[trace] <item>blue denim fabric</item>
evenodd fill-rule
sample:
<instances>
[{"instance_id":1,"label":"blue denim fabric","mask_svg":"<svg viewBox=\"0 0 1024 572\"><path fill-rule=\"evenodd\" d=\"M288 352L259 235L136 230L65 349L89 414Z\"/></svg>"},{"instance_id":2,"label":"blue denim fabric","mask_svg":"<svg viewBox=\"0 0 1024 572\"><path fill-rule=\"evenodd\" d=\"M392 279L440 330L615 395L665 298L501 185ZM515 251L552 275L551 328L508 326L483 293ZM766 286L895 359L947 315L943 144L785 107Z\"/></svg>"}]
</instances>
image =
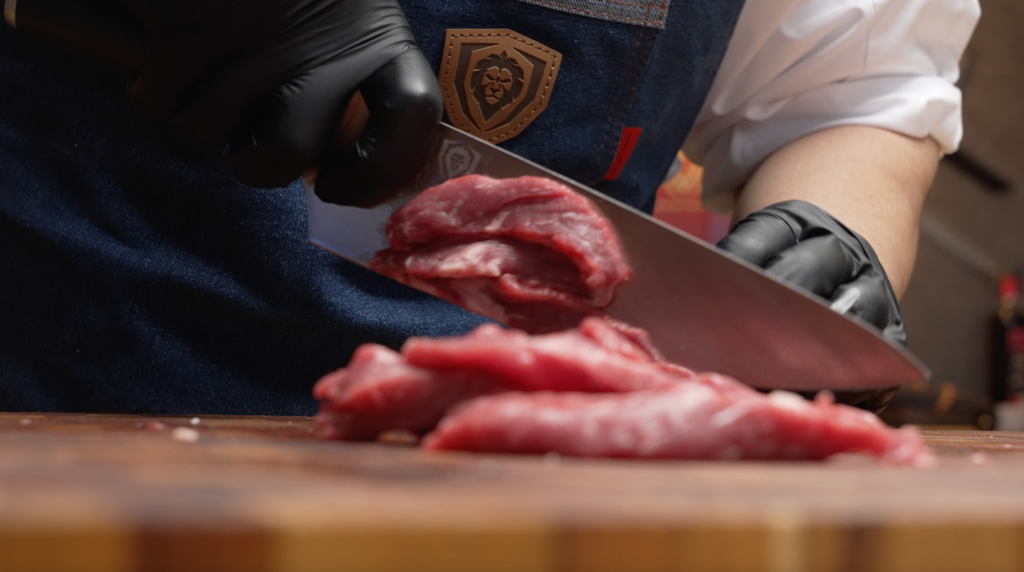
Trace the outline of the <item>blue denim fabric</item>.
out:
<instances>
[{"instance_id":1,"label":"blue denim fabric","mask_svg":"<svg viewBox=\"0 0 1024 572\"><path fill-rule=\"evenodd\" d=\"M373 341L397 347L408 335L440 335L466 331L482 321L477 316L353 265L308 243L305 192L300 183L278 190L256 190L236 184L220 157L207 157L146 124L126 102L123 75L32 45L4 27L0 36L0 258L0 409L165 413L311 414L316 410L310 387L321 375L344 365L357 344Z\"/></svg>"},{"instance_id":2,"label":"blue denim fabric","mask_svg":"<svg viewBox=\"0 0 1024 572\"><path fill-rule=\"evenodd\" d=\"M316 410L310 387L321 375L344 365L359 343L376 342L396 347L410 335L448 335L466 332L483 319L367 271L308 244L305 197L301 183L277 190L255 190L235 183L220 156L203 154L142 119L127 103L122 74L0 27L0 410L77 411L183 414L311 414ZM651 207L655 189L700 106L729 36L741 3L672 1L666 31L585 18L507 0L452 2L409 0L405 6L429 60L438 63L445 29L459 27L508 27L562 52L564 62L547 111L507 147L640 207ZM602 182L624 125L645 128L637 149L618 181Z\"/></svg>"},{"instance_id":3,"label":"blue denim fabric","mask_svg":"<svg viewBox=\"0 0 1024 572\"><path fill-rule=\"evenodd\" d=\"M640 209L652 212L657 189L700 110L728 44L742 5L743 0L671 0L664 30L585 17L510 0L461 0L455 3L432 0L401 0L420 46L433 65L441 63L446 28L509 28L562 54L561 66L547 107L520 135L501 144L507 149ZM623 127L641 127L643 131L624 172L614 181L602 180L617 151Z\"/></svg>"}]
</instances>

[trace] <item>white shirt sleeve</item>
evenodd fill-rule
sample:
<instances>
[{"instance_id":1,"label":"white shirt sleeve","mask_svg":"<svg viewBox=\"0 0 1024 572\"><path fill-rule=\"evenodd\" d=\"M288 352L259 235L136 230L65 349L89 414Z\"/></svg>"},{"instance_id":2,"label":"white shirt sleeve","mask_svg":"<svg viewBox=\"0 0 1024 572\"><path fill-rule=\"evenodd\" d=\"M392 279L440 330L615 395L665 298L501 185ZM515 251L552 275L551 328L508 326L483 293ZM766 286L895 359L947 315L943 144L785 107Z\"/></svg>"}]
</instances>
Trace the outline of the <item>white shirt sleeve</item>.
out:
<instances>
[{"instance_id":1,"label":"white shirt sleeve","mask_svg":"<svg viewBox=\"0 0 1024 572\"><path fill-rule=\"evenodd\" d=\"M914 137L933 137L947 154L957 148L962 137L961 94L957 86L960 58L980 16L979 0L747 0L725 57L683 150L690 159L704 167L704 203L710 210L726 213L731 209L734 193L769 154L799 137L826 128L843 125L871 125L889 129Z\"/></svg>"}]
</instances>

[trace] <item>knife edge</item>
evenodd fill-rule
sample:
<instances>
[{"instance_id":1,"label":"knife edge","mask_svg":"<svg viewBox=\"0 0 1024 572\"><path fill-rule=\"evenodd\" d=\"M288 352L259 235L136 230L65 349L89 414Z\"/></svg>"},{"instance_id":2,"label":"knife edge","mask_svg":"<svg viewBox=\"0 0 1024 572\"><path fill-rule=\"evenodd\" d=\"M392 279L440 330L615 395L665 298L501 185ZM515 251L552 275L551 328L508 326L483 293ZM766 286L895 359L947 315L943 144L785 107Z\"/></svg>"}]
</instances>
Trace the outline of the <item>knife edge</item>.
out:
<instances>
[{"instance_id":1,"label":"knife edge","mask_svg":"<svg viewBox=\"0 0 1024 572\"><path fill-rule=\"evenodd\" d=\"M699 371L717 371L759 388L798 390L859 390L893 386L927 379L930 373L918 359L857 318L834 312L824 301L799 290L740 259L648 215L563 176L443 123L425 166L413 180L391 190L389 199L369 207L347 207L323 202L316 196L314 184L307 187L310 242L366 267L376 251L389 247L383 225L396 209L426 189L452 178L474 173L503 178L531 175L557 180L592 200L616 228L633 270L633 277L618 289L613 303L605 309L610 317L647 330L655 344L669 360Z\"/></svg>"}]
</instances>

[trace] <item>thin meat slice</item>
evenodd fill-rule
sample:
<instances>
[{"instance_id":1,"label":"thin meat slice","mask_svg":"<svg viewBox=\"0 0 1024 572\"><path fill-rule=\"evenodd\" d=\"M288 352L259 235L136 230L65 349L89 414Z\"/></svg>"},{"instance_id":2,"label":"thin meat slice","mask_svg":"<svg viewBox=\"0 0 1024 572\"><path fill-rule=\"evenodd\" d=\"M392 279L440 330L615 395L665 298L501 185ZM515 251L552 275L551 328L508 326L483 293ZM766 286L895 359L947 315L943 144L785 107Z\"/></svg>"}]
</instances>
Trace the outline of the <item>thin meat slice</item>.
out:
<instances>
[{"instance_id":1,"label":"thin meat slice","mask_svg":"<svg viewBox=\"0 0 1024 572\"><path fill-rule=\"evenodd\" d=\"M411 365L432 370L476 372L524 390L580 391L585 392L624 392L642 389L667 389L675 387L693 375L682 367L669 371L649 356L646 351L610 328L601 328L595 324L587 325L588 331L599 331L601 342L574 330L531 336L521 331L504 329L492 324L484 324L465 336L452 338L410 338L402 348L402 355Z\"/></svg>"},{"instance_id":2,"label":"thin meat slice","mask_svg":"<svg viewBox=\"0 0 1024 572\"><path fill-rule=\"evenodd\" d=\"M834 403L825 396L811 402L786 391L766 395L746 390L721 390L726 381L720 378L712 383L687 383L668 391L640 391L623 394L598 394L541 392L527 393L510 392L471 400L449 415L422 441L425 449L538 454L553 452L568 456L667 459L822 459L838 453L867 452L895 463L928 466L933 459L914 428L896 430L886 427L874 414Z\"/></svg>"},{"instance_id":3,"label":"thin meat slice","mask_svg":"<svg viewBox=\"0 0 1024 572\"><path fill-rule=\"evenodd\" d=\"M629 277L631 272L614 228L593 203L563 184L539 176L496 180L477 174L450 180L427 190L393 213L385 226L390 248L378 252L370 263L371 268L481 314L534 334L574 327L586 315L598 315L613 300L615 288Z\"/></svg>"},{"instance_id":4,"label":"thin meat slice","mask_svg":"<svg viewBox=\"0 0 1024 572\"><path fill-rule=\"evenodd\" d=\"M422 444L427 449L539 454L554 452L571 456L694 459L822 459L841 452L866 452L893 462L924 466L933 458L913 428L893 430L871 413L835 403L826 392L812 402L788 391L763 394L729 377L713 373L698 373L662 361L653 349L645 347L643 332L609 321L590 318L574 330L533 336L487 323L464 337L441 339L413 338L398 352L371 343L360 347L348 367L321 378L313 392L322 405L317 420L325 436L353 440L370 439L395 428L426 435Z\"/></svg>"},{"instance_id":5,"label":"thin meat slice","mask_svg":"<svg viewBox=\"0 0 1024 572\"><path fill-rule=\"evenodd\" d=\"M396 251L389 253L393 258L404 260L400 270L412 276L431 276L440 278L455 279L515 277L523 283L524 295L528 295L529 289L550 290L582 297L588 295L588 290L574 265L568 264L565 256L542 245L501 238L482 239L461 237L437 240L418 247L416 256L410 258Z\"/></svg>"},{"instance_id":6,"label":"thin meat slice","mask_svg":"<svg viewBox=\"0 0 1024 572\"><path fill-rule=\"evenodd\" d=\"M612 352L641 361L650 361L665 362L664 358L654 345L646 331L640 328L629 325L623 322L611 319L586 318L580 322L577 328L580 334L593 340L606 349ZM692 375L691 371L679 366L686 377Z\"/></svg>"},{"instance_id":7,"label":"thin meat slice","mask_svg":"<svg viewBox=\"0 0 1024 572\"><path fill-rule=\"evenodd\" d=\"M666 361L660 351L655 347L646 330L609 318L600 319L591 317L583 320L577 328L579 333L593 340L610 351L642 361L654 361L658 368L672 375L688 378L692 378L695 374L691 369Z\"/></svg>"},{"instance_id":8,"label":"thin meat slice","mask_svg":"<svg viewBox=\"0 0 1024 572\"><path fill-rule=\"evenodd\" d=\"M394 350L377 344L364 344L357 349L348 366L324 376L314 386L314 397L322 404L315 420L324 437L349 440L369 440L388 430L406 430L416 434L422 434L432 429L452 405L470 398L510 388L496 381L473 372L437 372L411 366Z\"/></svg>"},{"instance_id":9,"label":"thin meat slice","mask_svg":"<svg viewBox=\"0 0 1024 572\"><path fill-rule=\"evenodd\" d=\"M384 431L400 429L420 434L430 430L453 405L479 395L512 390L630 391L635 389L672 387L694 374L683 368L667 372L652 356L649 349L632 341L636 333L618 324L593 318L582 323L579 330L534 336L489 324L481 326L466 336L445 339L413 338L404 346L402 355L384 346L369 343L359 347L347 367L324 376L314 387L314 395L322 405L316 419L324 436L350 440L371 440Z\"/></svg>"},{"instance_id":10,"label":"thin meat slice","mask_svg":"<svg viewBox=\"0 0 1024 572\"><path fill-rule=\"evenodd\" d=\"M572 328L583 317L594 314L597 309L586 299L587 291L580 278L576 267L559 254L539 246L498 239L468 240L444 240L424 246L411 253L388 250L378 251L370 264L374 270L474 312L523 329L538 332Z\"/></svg>"}]
</instances>

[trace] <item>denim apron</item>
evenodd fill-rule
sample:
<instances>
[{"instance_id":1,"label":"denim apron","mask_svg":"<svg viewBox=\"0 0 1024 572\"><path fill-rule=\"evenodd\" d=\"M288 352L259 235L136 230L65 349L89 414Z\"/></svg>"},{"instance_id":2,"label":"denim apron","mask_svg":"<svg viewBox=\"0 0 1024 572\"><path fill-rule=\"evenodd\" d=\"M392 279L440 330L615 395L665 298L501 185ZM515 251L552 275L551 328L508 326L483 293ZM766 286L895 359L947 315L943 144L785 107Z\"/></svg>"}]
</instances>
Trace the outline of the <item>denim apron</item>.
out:
<instances>
[{"instance_id":1,"label":"denim apron","mask_svg":"<svg viewBox=\"0 0 1024 572\"><path fill-rule=\"evenodd\" d=\"M483 319L354 265L308 244L304 187L298 182L284 189L260 190L238 185L220 158L203 155L144 120L128 105L122 73L0 26L0 410L200 414L312 414L317 409L310 388L321 375L345 365L356 346L371 341L397 347L408 337L465 333ZM742 0L661 0L650 6L613 0L568 0L562 4L540 0L408 0L402 3L429 62L439 66L446 28L510 28L563 54L561 68L546 110L519 135L501 145L637 207L651 211L656 188L695 118L727 46ZM616 178L605 179L626 127L639 134L635 148Z\"/></svg>"}]
</instances>

